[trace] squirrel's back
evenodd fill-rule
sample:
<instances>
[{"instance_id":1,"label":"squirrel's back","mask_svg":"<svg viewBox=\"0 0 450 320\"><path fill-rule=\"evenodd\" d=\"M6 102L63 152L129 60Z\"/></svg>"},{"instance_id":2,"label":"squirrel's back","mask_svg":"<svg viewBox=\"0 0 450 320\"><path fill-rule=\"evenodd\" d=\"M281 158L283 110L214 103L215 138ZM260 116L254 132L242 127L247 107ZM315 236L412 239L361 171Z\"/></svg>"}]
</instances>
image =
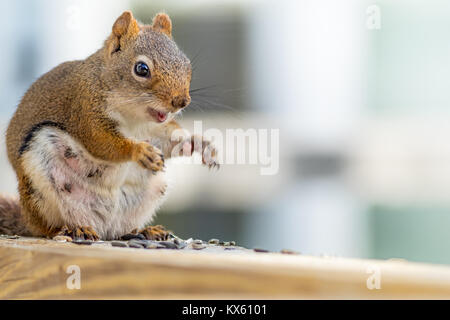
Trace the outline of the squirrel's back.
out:
<instances>
[{"instance_id":1,"label":"squirrel's back","mask_svg":"<svg viewBox=\"0 0 450 320\"><path fill-rule=\"evenodd\" d=\"M73 87L73 73L76 67L80 65L83 61L69 61L61 64L43 75L36 81L31 86L25 94L11 120L6 133L6 137L8 157L13 166L16 167L16 163L20 155L20 149L25 147L27 141L26 136L30 134L44 123L63 123L65 119L70 116L70 107L73 90L68 90L68 87Z\"/></svg>"}]
</instances>

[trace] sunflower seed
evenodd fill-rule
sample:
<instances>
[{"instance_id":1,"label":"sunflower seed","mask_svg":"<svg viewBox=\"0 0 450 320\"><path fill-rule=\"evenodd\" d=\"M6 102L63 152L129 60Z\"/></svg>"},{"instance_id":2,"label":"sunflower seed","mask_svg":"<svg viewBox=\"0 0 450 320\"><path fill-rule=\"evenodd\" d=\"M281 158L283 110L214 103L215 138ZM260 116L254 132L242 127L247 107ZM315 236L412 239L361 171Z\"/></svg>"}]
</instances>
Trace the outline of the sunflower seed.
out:
<instances>
[{"instance_id":1,"label":"sunflower seed","mask_svg":"<svg viewBox=\"0 0 450 320\"><path fill-rule=\"evenodd\" d=\"M111 244L113 247L128 247L128 246L125 242L117 241L112 241Z\"/></svg>"},{"instance_id":2,"label":"sunflower seed","mask_svg":"<svg viewBox=\"0 0 450 320\"><path fill-rule=\"evenodd\" d=\"M160 241L159 244L164 246L165 248L170 249L178 249L178 247L175 243L167 241Z\"/></svg>"},{"instance_id":3,"label":"sunflower seed","mask_svg":"<svg viewBox=\"0 0 450 320\"><path fill-rule=\"evenodd\" d=\"M126 234L121 237L121 240L129 240L136 239L145 240L145 236L142 234L133 234L129 233L131 234Z\"/></svg>"},{"instance_id":4,"label":"sunflower seed","mask_svg":"<svg viewBox=\"0 0 450 320\"><path fill-rule=\"evenodd\" d=\"M144 246L143 246L139 244L133 243L131 243L127 245L129 246L127 247L131 248L144 249Z\"/></svg>"},{"instance_id":5,"label":"sunflower seed","mask_svg":"<svg viewBox=\"0 0 450 320\"><path fill-rule=\"evenodd\" d=\"M232 246L236 246L236 242L234 241L230 241L230 245Z\"/></svg>"},{"instance_id":6,"label":"sunflower seed","mask_svg":"<svg viewBox=\"0 0 450 320\"><path fill-rule=\"evenodd\" d=\"M149 240L133 239L132 239L127 242L129 243L131 242L142 245L144 247L146 247L150 242Z\"/></svg>"},{"instance_id":7,"label":"sunflower seed","mask_svg":"<svg viewBox=\"0 0 450 320\"><path fill-rule=\"evenodd\" d=\"M143 244L136 240L131 240L129 241L128 242L128 246L131 248L143 248L147 245L145 244Z\"/></svg>"},{"instance_id":8,"label":"sunflower seed","mask_svg":"<svg viewBox=\"0 0 450 320\"><path fill-rule=\"evenodd\" d=\"M149 249L166 249L166 247L160 244L155 242L152 242L148 244L146 248Z\"/></svg>"},{"instance_id":9,"label":"sunflower seed","mask_svg":"<svg viewBox=\"0 0 450 320\"><path fill-rule=\"evenodd\" d=\"M218 245L220 241L221 240L215 239L211 239L207 242L210 244Z\"/></svg>"},{"instance_id":10,"label":"sunflower seed","mask_svg":"<svg viewBox=\"0 0 450 320\"><path fill-rule=\"evenodd\" d=\"M258 248L254 248L254 250L253 248L254 252L267 253L269 252L269 250Z\"/></svg>"},{"instance_id":11,"label":"sunflower seed","mask_svg":"<svg viewBox=\"0 0 450 320\"><path fill-rule=\"evenodd\" d=\"M92 245L93 241L89 240L82 240L76 239L78 240L73 240L72 243L79 245Z\"/></svg>"},{"instance_id":12,"label":"sunflower seed","mask_svg":"<svg viewBox=\"0 0 450 320\"><path fill-rule=\"evenodd\" d=\"M280 253L285 254L290 254L297 255L301 253L292 250L286 249L282 249L280 252Z\"/></svg>"},{"instance_id":13,"label":"sunflower seed","mask_svg":"<svg viewBox=\"0 0 450 320\"><path fill-rule=\"evenodd\" d=\"M192 247L194 250L201 250L206 248L206 246L202 244L194 243L193 242Z\"/></svg>"},{"instance_id":14,"label":"sunflower seed","mask_svg":"<svg viewBox=\"0 0 450 320\"><path fill-rule=\"evenodd\" d=\"M187 246L186 242L182 241L181 242L180 241L178 245L177 243L178 249L183 249Z\"/></svg>"}]
</instances>

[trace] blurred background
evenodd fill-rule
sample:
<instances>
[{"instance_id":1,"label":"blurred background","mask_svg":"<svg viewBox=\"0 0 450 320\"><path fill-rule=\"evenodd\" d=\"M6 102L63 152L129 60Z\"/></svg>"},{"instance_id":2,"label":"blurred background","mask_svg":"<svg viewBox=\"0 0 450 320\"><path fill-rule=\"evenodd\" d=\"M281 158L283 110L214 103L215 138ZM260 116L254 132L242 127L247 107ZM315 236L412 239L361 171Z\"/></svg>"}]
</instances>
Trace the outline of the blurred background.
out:
<instances>
[{"instance_id":1,"label":"blurred background","mask_svg":"<svg viewBox=\"0 0 450 320\"><path fill-rule=\"evenodd\" d=\"M0 1L0 9L4 14L0 22L0 102L0 128L3 132L22 95L35 79L63 61L84 58L98 49L109 34L113 23L123 10L130 9L140 21L150 23L155 12L166 11L174 22L174 38L194 63L193 89L211 86L197 94L180 122L192 129L194 120L203 120L203 129L252 128L279 129L279 171L274 175L260 175L260 165L225 165L217 172L179 160L170 162L171 191L156 220L184 238L235 240L239 245L277 250L287 248L297 250L304 254L370 258L400 258L416 261L450 264L450 128L450 3L445 0L342 0L263 1L211 0L176 1L102 0L38 0ZM0 191L16 193L15 176L6 158L3 134L0 156Z\"/></svg>"}]
</instances>

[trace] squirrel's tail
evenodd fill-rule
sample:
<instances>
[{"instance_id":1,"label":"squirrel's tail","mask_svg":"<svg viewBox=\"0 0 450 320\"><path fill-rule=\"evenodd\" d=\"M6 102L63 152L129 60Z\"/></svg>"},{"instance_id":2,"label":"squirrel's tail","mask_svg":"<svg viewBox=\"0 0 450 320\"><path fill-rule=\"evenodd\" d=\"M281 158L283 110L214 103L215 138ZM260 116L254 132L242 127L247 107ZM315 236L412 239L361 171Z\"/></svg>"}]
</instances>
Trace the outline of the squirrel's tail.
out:
<instances>
[{"instance_id":1,"label":"squirrel's tail","mask_svg":"<svg viewBox=\"0 0 450 320\"><path fill-rule=\"evenodd\" d=\"M0 234L13 235L18 235L27 236L31 234L27 229L22 215L20 206L19 201L16 197L0 194Z\"/></svg>"}]
</instances>

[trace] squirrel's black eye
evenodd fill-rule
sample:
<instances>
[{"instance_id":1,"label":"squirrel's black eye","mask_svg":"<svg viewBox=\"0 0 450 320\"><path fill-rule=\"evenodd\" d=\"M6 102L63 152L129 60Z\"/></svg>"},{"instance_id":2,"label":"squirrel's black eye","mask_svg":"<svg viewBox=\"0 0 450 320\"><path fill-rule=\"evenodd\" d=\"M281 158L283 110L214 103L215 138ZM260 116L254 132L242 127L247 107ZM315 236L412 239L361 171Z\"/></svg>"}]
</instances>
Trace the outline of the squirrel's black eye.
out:
<instances>
[{"instance_id":1,"label":"squirrel's black eye","mask_svg":"<svg viewBox=\"0 0 450 320\"><path fill-rule=\"evenodd\" d=\"M137 62L135 66L134 70L136 74L137 75L141 77L149 77L150 75L150 70L148 66L148 65L143 62Z\"/></svg>"}]
</instances>

